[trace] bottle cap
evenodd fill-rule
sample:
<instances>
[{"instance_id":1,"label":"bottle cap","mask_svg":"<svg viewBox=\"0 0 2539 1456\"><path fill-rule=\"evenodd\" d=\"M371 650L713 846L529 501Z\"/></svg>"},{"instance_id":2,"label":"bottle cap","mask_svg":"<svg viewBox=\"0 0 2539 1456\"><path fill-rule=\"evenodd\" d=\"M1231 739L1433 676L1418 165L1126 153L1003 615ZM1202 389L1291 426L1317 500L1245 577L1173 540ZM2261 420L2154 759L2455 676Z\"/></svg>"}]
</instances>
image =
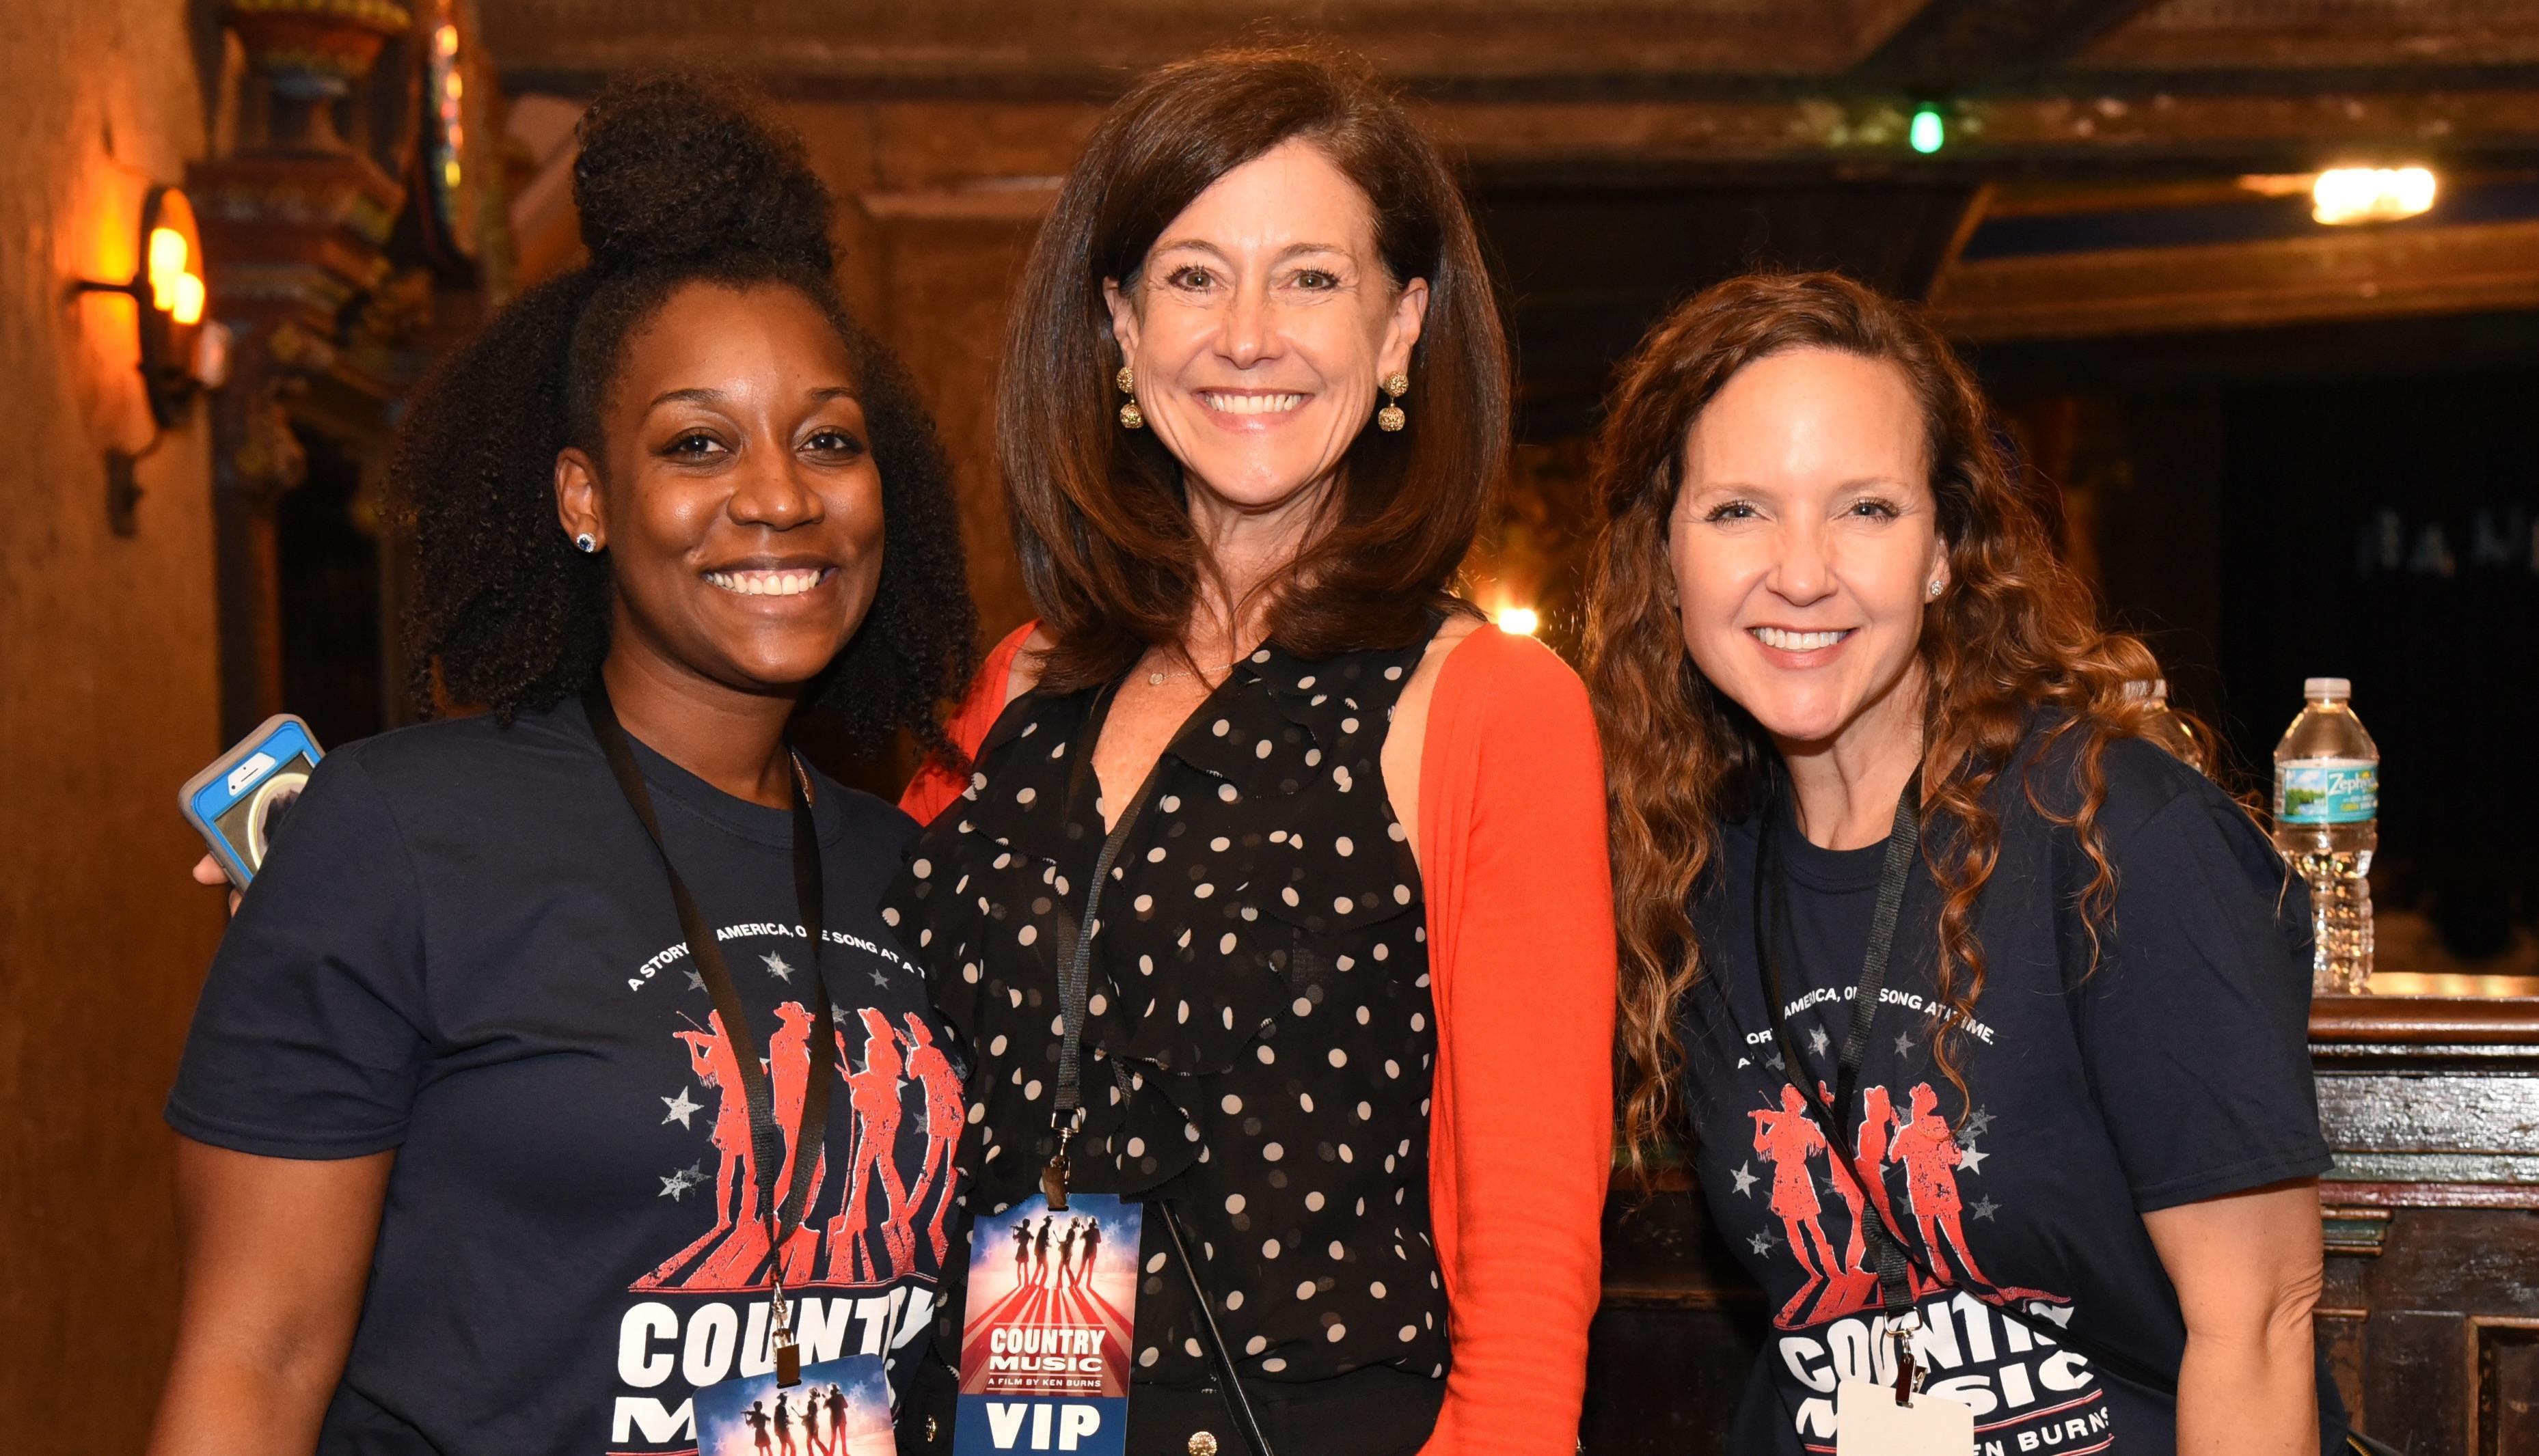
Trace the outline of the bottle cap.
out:
<instances>
[{"instance_id":1,"label":"bottle cap","mask_svg":"<svg viewBox=\"0 0 2539 1456\"><path fill-rule=\"evenodd\" d=\"M2349 679L2317 677L2305 679L2303 691L2305 698L2339 701L2347 699L2351 696L2351 684Z\"/></svg>"}]
</instances>

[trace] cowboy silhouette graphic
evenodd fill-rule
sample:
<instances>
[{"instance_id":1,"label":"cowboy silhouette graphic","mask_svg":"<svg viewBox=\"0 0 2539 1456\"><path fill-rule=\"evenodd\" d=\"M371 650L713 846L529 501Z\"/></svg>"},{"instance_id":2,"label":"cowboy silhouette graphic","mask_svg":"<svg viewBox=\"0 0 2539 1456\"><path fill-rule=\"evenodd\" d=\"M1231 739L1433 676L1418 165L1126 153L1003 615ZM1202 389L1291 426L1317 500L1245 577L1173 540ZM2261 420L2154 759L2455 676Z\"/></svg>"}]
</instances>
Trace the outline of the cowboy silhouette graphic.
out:
<instances>
[{"instance_id":1,"label":"cowboy silhouette graphic","mask_svg":"<svg viewBox=\"0 0 2539 1456\"><path fill-rule=\"evenodd\" d=\"M905 1016L909 1036L908 1075L922 1084L926 1094L927 1142L924 1164L907 1198L911 1210L923 1209L930 1192L938 1194L927 1231L938 1263L947 1255L946 1222L953 1203L953 1160L964 1120L961 1079L924 1022L915 1012Z\"/></svg>"},{"instance_id":2,"label":"cowboy silhouette graphic","mask_svg":"<svg viewBox=\"0 0 2539 1456\"><path fill-rule=\"evenodd\" d=\"M1892 1158L1906 1169L1907 1199L1922 1243L1935 1274L1946 1278L1943 1244L1970 1283L2012 1299L2038 1299L2061 1303L2069 1301L2044 1291L1996 1285L1973 1262L1961 1222L1962 1203L1955 1175L1964 1158L1946 1119L1937 1113L1938 1097L1928 1084L1917 1084L1910 1092L1911 1120L1901 1123L1892 1143Z\"/></svg>"},{"instance_id":3,"label":"cowboy silhouette graphic","mask_svg":"<svg viewBox=\"0 0 2539 1456\"><path fill-rule=\"evenodd\" d=\"M902 1115L900 1085L906 1066L893 1026L881 1012L867 1007L858 1014L866 1029L861 1068L846 1075L855 1132L844 1206L828 1225L829 1247L826 1277L858 1280L885 1278L914 1266L914 1239L909 1224L908 1197L894 1154ZM865 1229L868 1189L878 1180L884 1197L886 1220L881 1228L881 1258L872 1258ZM855 1062L845 1053L843 1027L840 1032L841 1059L851 1067ZM840 1248L847 1249L849 1268L840 1269Z\"/></svg>"},{"instance_id":4,"label":"cowboy silhouette graphic","mask_svg":"<svg viewBox=\"0 0 2539 1456\"><path fill-rule=\"evenodd\" d=\"M1088 1282L1093 1273L1095 1261L1102 1238L1100 1224L1098 1220L1087 1219L1084 1225L1081 1254L1078 1264L1078 1283Z\"/></svg>"}]
</instances>

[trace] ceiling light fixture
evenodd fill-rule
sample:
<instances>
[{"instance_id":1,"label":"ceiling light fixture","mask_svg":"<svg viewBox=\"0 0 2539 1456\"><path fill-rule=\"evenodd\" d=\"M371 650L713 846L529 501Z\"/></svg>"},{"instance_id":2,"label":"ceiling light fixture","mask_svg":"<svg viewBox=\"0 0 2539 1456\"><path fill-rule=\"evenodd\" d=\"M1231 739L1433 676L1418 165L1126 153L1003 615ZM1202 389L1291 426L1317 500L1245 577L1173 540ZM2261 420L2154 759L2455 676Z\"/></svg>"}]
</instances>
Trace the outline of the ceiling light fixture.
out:
<instances>
[{"instance_id":1,"label":"ceiling light fixture","mask_svg":"<svg viewBox=\"0 0 2539 1456\"><path fill-rule=\"evenodd\" d=\"M2434 205L2438 187L2434 171L2419 165L2399 167L2340 167L2321 170L2311 188L2314 222L2334 226L2394 221L2423 214Z\"/></svg>"}]
</instances>

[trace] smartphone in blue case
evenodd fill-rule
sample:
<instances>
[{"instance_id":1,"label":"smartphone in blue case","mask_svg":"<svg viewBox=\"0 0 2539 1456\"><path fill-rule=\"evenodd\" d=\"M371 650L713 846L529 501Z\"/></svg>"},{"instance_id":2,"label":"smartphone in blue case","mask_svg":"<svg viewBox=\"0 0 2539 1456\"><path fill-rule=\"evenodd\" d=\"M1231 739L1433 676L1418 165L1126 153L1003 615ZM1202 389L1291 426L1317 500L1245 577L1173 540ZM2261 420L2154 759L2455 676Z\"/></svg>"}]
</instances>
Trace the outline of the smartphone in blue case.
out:
<instances>
[{"instance_id":1,"label":"smartphone in blue case","mask_svg":"<svg viewBox=\"0 0 2539 1456\"><path fill-rule=\"evenodd\" d=\"M321 752L305 722L294 714L276 714L184 784L179 793L180 811L200 833L234 885L244 890L265 858L274 825L304 789Z\"/></svg>"}]
</instances>

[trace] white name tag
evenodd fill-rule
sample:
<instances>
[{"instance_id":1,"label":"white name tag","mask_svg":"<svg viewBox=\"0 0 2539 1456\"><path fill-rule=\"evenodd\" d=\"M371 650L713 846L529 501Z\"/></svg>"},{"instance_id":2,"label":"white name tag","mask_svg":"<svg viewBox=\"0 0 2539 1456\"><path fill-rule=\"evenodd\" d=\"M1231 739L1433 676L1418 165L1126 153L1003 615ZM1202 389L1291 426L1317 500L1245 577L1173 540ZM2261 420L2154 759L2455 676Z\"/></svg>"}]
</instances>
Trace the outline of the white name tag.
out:
<instances>
[{"instance_id":1,"label":"white name tag","mask_svg":"<svg viewBox=\"0 0 2539 1456\"><path fill-rule=\"evenodd\" d=\"M1974 1449L1973 1410L1964 1404L1926 1391L1914 1396L1910 1405L1898 1406L1892 1385L1846 1378L1838 1384L1835 1400L1837 1456L1970 1456Z\"/></svg>"}]
</instances>

